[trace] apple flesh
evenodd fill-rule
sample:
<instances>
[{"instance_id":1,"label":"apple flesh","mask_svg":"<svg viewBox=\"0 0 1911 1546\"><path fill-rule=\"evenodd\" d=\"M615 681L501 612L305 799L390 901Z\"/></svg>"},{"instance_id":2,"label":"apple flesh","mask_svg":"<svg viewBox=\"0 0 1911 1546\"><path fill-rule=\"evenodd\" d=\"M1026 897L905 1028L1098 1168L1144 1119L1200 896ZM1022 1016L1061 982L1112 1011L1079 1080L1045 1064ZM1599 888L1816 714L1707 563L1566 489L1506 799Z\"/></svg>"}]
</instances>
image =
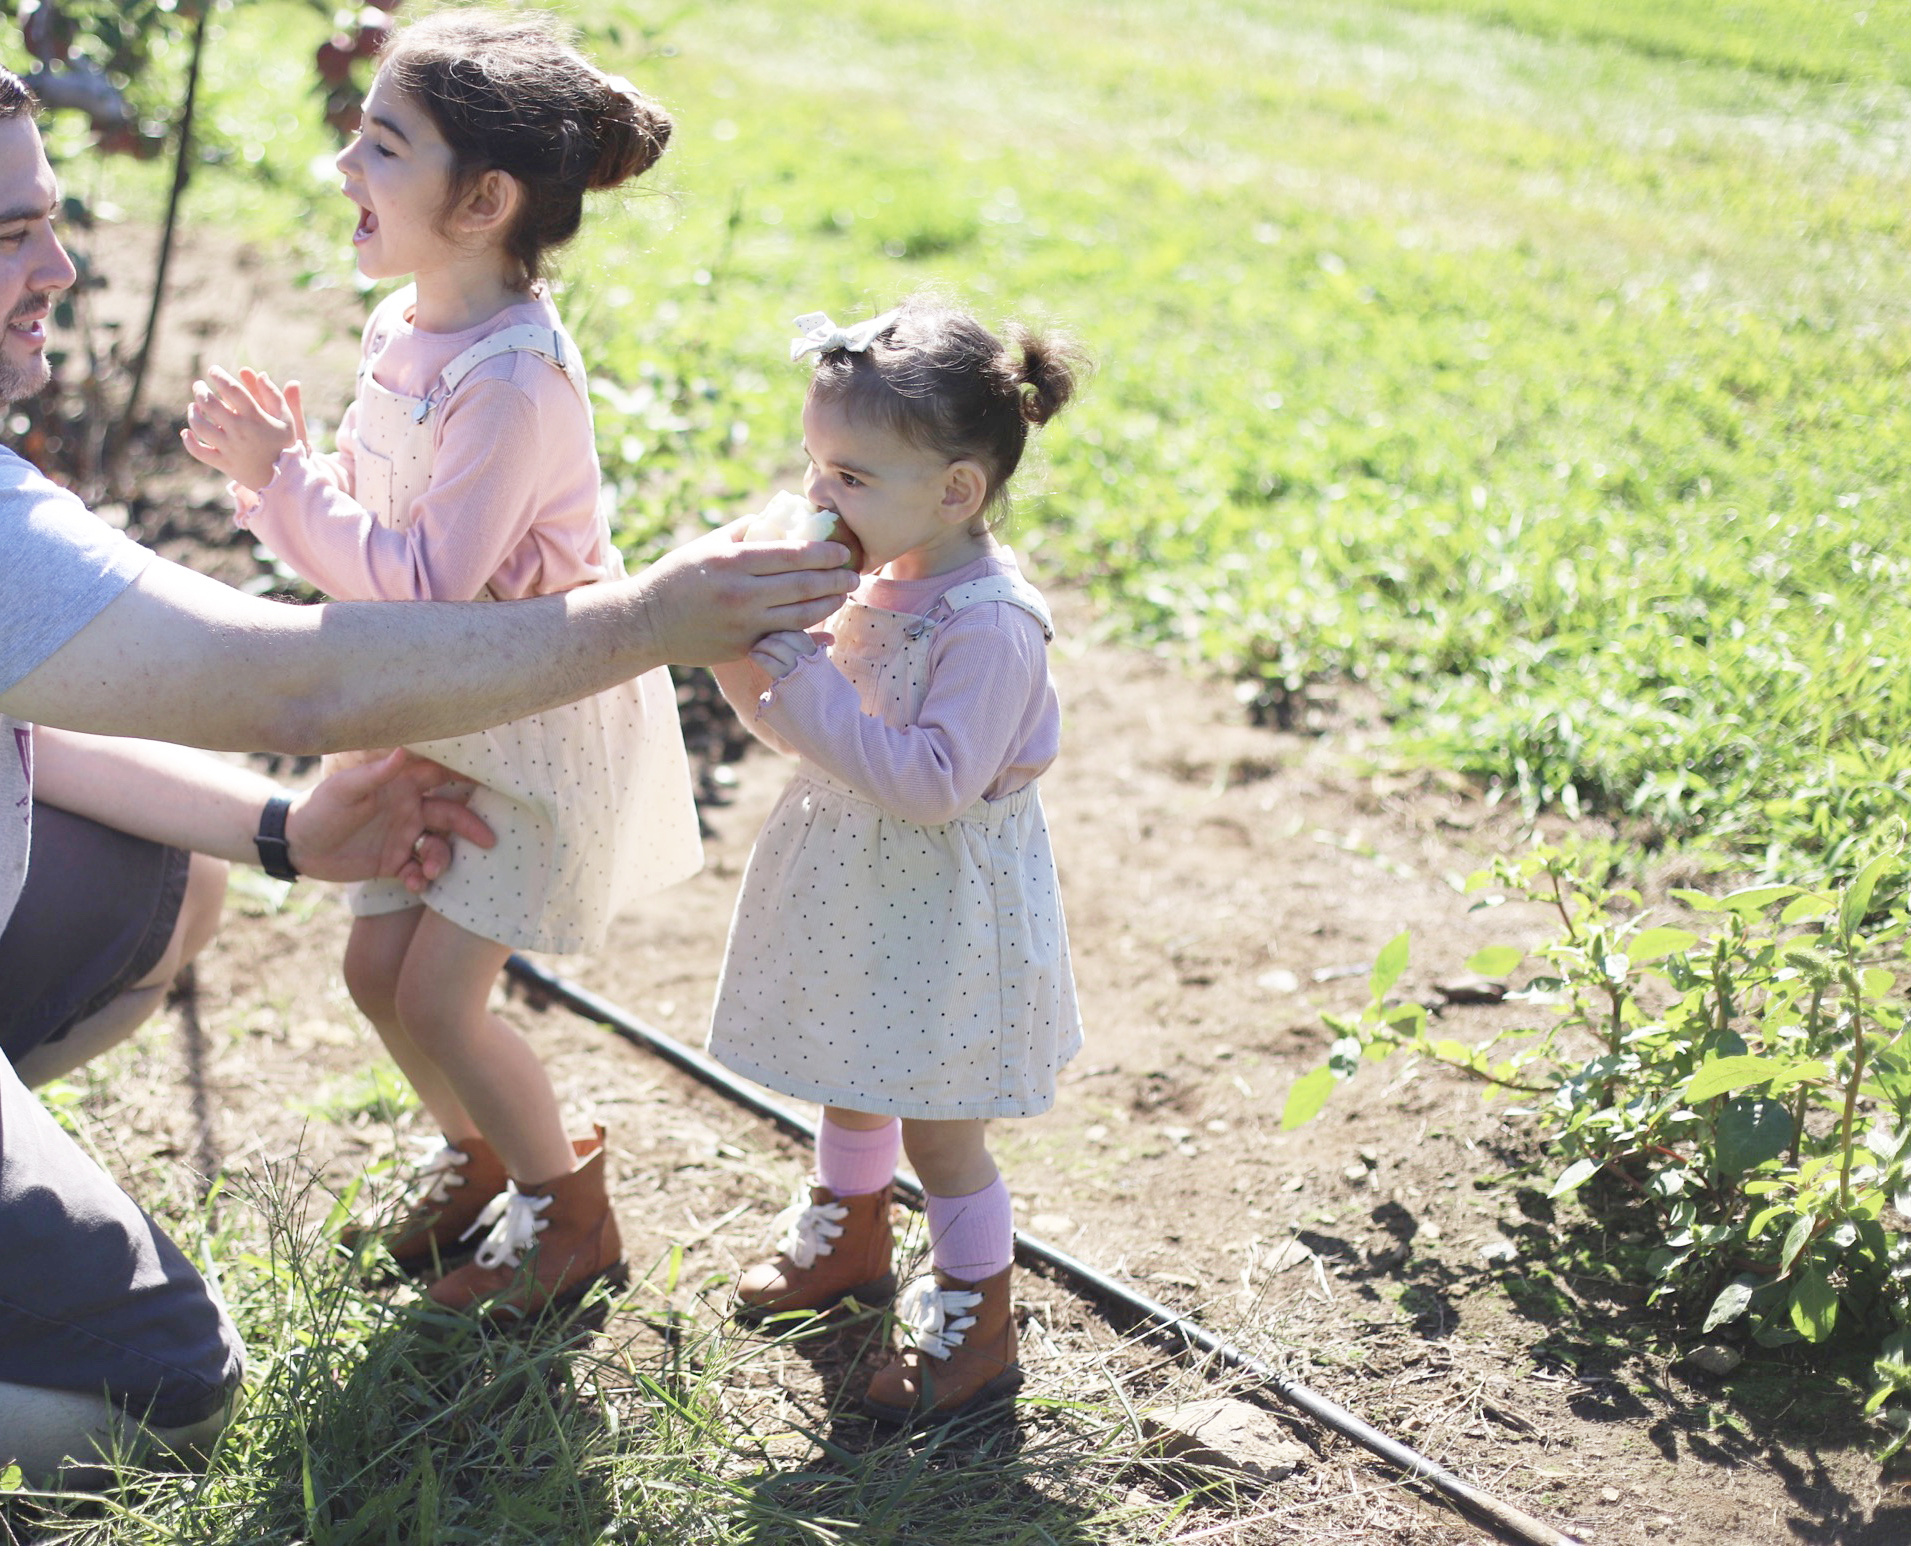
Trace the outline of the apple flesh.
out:
<instances>
[{"instance_id":1,"label":"apple flesh","mask_svg":"<svg viewBox=\"0 0 1911 1546\"><path fill-rule=\"evenodd\" d=\"M746 538L757 540L835 541L851 552L851 567L861 572L865 559L863 547L846 523L836 513L814 505L800 496L785 490L777 493L760 513L752 517L745 531Z\"/></svg>"}]
</instances>

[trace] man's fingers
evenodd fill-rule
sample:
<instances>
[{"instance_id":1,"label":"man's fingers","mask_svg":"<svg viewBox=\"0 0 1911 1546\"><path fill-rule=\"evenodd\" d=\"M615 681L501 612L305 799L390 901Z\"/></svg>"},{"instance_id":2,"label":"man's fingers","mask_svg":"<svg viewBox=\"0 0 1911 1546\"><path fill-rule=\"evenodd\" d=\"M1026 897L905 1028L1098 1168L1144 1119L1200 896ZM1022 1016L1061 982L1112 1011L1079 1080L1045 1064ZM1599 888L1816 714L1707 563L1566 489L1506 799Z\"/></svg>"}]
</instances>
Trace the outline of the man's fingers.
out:
<instances>
[{"instance_id":1,"label":"man's fingers","mask_svg":"<svg viewBox=\"0 0 1911 1546\"><path fill-rule=\"evenodd\" d=\"M489 826L461 800L438 797L429 797L420 802L424 823L431 833L446 833L487 849L495 846L496 838Z\"/></svg>"},{"instance_id":2,"label":"man's fingers","mask_svg":"<svg viewBox=\"0 0 1911 1546\"><path fill-rule=\"evenodd\" d=\"M413 846L413 858L404 868L403 873L416 869L419 873L419 885L412 885L408 874L404 874L408 888L416 891L422 889L423 885L443 874L451 862L451 845L445 838L432 833L428 833Z\"/></svg>"}]
</instances>

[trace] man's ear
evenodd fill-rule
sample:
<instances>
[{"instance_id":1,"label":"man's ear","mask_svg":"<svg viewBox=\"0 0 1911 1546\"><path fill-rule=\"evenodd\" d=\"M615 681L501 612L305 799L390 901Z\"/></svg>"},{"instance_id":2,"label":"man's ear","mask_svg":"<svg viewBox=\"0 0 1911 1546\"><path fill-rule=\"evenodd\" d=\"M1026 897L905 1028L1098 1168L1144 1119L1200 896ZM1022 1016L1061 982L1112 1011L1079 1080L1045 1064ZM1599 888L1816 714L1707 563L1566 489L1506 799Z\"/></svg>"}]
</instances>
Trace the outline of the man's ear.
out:
<instances>
[{"instance_id":1,"label":"man's ear","mask_svg":"<svg viewBox=\"0 0 1911 1546\"><path fill-rule=\"evenodd\" d=\"M942 518L951 525L968 524L982 509L988 493L988 477L979 463L967 458L949 463L945 471L944 489L939 512Z\"/></svg>"},{"instance_id":2,"label":"man's ear","mask_svg":"<svg viewBox=\"0 0 1911 1546\"><path fill-rule=\"evenodd\" d=\"M453 218L454 227L463 234L476 237L488 237L508 229L517 211L523 190L517 179L500 169L493 168L481 173L462 201Z\"/></svg>"}]
</instances>

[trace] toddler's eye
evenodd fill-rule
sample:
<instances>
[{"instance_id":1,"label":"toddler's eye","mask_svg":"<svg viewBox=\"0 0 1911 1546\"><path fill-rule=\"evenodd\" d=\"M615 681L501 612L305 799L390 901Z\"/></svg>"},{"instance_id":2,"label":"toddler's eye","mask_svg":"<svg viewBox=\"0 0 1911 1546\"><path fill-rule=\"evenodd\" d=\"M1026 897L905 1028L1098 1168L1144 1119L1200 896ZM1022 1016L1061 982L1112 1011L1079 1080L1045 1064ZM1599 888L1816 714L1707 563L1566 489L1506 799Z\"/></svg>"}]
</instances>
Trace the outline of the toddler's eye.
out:
<instances>
[{"instance_id":1,"label":"toddler's eye","mask_svg":"<svg viewBox=\"0 0 1911 1546\"><path fill-rule=\"evenodd\" d=\"M843 483L849 487L858 487L862 486L860 480L852 474L845 473L840 475Z\"/></svg>"}]
</instances>

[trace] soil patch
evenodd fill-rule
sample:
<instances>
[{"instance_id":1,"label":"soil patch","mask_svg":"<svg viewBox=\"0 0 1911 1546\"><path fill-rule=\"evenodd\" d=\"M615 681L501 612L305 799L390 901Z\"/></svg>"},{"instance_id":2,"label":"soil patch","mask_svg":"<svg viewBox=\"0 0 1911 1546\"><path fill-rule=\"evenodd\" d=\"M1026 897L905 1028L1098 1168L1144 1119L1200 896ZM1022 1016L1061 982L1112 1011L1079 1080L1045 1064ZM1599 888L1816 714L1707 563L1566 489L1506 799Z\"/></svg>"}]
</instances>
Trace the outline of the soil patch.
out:
<instances>
[{"instance_id":1,"label":"soil patch","mask_svg":"<svg viewBox=\"0 0 1911 1546\"><path fill-rule=\"evenodd\" d=\"M1896 1543L1911 1539L1911 1498L1864 1454L1849 1372L1755 1350L1729 1379L1707 1377L1680 1362L1691 1344L1600 1271L1600 1235L1554 1217L1535 1168L1535 1124L1438 1071L1397 1060L1371 1067L1308 1128L1283 1133L1278 1113L1290 1082L1325 1054L1323 1011L1358 1008L1380 946L1410 929L1414 962L1399 991L1429 1000L1462 1040L1519 1023L1517 1006L1446 1005L1432 988L1486 943L1542 939L1546 920L1508 908L1476 912L1457 879L1525 839L1514 820L1450 777L1363 772L1363 756L1383 734L1355 694L1319 705L1326 732L1306 735L1250 726L1230 685L1114 641L1084 599L1042 574L1059 606L1054 665L1067 722L1063 758L1045 780L1088 1039L1051 1114L995 1133L1023 1227L1206 1322L1481 1487L1591 1543ZM337 1188L390 1151L395 1130L362 1091L375 1046L340 981L344 909L310 886L273 912L243 893L185 999L89 1083L86 1107L119 1146L108 1158L145 1197L158 1175L282 1160L294 1152ZM767 1221L805 1174L800 1148L672 1070L561 1010L544 1012L501 993L502 1011L534 1038L577 1124L605 1122L633 1264L673 1261L652 1290L685 1314L720 1314L728 1277L760 1253ZM622 919L602 952L547 962L684 1042L700 1043L740 870L786 769L743 738L712 693L685 675L687 725L707 761L705 870ZM1456 1542L1482 1538L1463 1519L1423 1503L1355 1448L1310 1431L1315 1459L1242 1509L1219 1539ZM1157 1353L1126 1344L1091 1311L1034 1273L1024 1275L1031 1390L1047 1397L1095 1394L1111 1358L1142 1386L1175 1382ZM170 555L233 581L257 574L249 543L224 527L223 500L156 435L154 473L127 516ZM760 1379L753 1424L815 1420L855 1363L824 1369L794 1354ZM197 345L202 357L241 358L212 318ZM201 247L181 261L218 290L217 252ZM310 297L279 289L271 315L298 314ZM250 283L270 267L231 258Z\"/></svg>"}]
</instances>

